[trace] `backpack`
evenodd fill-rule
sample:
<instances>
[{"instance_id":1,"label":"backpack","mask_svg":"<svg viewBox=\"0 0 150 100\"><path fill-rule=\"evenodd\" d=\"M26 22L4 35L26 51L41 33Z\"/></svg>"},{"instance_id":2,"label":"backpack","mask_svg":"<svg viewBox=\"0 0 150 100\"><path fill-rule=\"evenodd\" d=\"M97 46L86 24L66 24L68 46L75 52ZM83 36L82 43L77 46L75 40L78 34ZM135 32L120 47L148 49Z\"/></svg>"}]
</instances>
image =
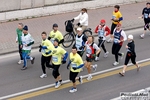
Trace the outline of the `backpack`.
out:
<instances>
[{"instance_id":1,"label":"backpack","mask_svg":"<svg viewBox=\"0 0 150 100\"><path fill-rule=\"evenodd\" d=\"M73 25L71 20L67 20L65 23L65 28L66 32L73 32Z\"/></svg>"}]
</instances>

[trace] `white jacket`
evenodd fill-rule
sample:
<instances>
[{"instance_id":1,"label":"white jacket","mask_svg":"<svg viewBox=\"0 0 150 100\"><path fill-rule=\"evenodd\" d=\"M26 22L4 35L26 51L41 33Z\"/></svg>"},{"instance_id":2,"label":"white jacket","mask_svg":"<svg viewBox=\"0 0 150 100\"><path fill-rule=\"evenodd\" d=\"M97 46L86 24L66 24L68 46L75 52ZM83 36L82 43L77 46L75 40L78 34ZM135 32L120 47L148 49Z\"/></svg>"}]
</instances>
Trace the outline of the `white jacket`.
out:
<instances>
[{"instance_id":1,"label":"white jacket","mask_svg":"<svg viewBox=\"0 0 150 100\"><path fill-rule=\"evenodd\" d=\"M79 23L84 26L88 26L88 14L85 12L84 14L80 13L77 17L73 18L76 20L79 19Z\"/></svg>"},{"instance_id":2,"label":"white jacket","mask_svg":"<svg viewBox=\"0 0 150 100\"><path fill-rule=\"evenodd\" d=\"M23 47L22 50L31 50L31 45L26 47L25 45L29 44L30 42L34 42L34 40L30 34L28 32L28 34L24 36L24 33L21 37Z\"/></svg>"}]
</instances>

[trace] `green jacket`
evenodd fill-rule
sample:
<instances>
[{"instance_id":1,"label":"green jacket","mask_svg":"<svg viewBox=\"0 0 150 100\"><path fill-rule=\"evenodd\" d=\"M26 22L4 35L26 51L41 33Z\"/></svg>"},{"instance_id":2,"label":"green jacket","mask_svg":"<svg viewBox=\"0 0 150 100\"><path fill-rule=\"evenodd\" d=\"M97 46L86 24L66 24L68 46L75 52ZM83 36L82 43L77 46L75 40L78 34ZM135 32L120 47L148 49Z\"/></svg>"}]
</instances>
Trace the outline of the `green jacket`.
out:
<instances>
[{"instance_id":1,"label":"green jacket","mask_svg":"<svg viewBox=\"0 0 150 100\"><path fill-rule=\"evenodd\" d=\"M22 44L21 39L22 34L22 30L21 30L17 28L16 30L17 36L18 44Z\"/></svg>"}]
</instances>

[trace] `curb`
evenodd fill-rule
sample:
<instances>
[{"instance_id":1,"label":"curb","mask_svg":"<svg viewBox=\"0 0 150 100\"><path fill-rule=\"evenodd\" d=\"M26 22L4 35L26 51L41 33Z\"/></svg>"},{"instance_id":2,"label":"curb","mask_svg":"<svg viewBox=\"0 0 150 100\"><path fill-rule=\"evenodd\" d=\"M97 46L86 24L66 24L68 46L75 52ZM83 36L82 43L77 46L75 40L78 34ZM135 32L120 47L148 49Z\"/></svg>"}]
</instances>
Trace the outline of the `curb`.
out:
<instances>
[{"instance_id":1,"label":"curb","mask_svg":"<svg viewBox=\"0 0 150 100\"><path fill-rule=\"evenodd\" d=\"M14 50L6 52L0 53L0 55L4 55L18 52L18 49ZM126 31L132 30L144 27L142 26L138 26L136 27L126 28L122 28ZM37 49L39 45L38 44L34 44L36 45L31 48L33 49ZM97 35L92 35L95 37L97 37Z\"/></svg>"}]
</instances>

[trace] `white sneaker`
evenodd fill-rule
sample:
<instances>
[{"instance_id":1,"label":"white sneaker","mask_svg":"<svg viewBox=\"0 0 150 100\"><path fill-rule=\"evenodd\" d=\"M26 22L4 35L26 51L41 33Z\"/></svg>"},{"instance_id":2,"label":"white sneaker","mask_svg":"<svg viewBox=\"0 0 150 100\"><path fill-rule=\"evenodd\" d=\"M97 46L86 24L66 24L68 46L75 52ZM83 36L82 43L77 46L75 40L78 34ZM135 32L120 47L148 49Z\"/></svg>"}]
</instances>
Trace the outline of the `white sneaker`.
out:
<instances>
[{"instance_id":1,"label":"white sneaker","mask_svg":"<svg viewBox=\"0 0 150 100\"><path fill-rule=\"evenodd\" d=\"M80 84L82 84L83 83L82 76L80 76L79 79Z\"/></svg>"},{"instance_id":2,"label":"white sneaker","mask_svg":"<svg viewBox=\"0 0 150 100\"><path fill-rule=\"evenodd\" d=\"M92 76L90 75L89 74L87 79L88 81L92 79Z\"/></svg>"},{"instance_id":3,"label":"white sneaker","mask_svg":"<svg viewBox=\"0 0 150 100\"><path fill-rule=\"evenodd\" d=\"M113 64L115 66L119 64L120 63L115 61Z\"/></svg>"},{"instance_id":4,"label":"white sneaker","mask_svg":"<svg viewBox=\"0 0 150 100\"><path fill-rule=\"evenodd\" d=\"M143 40L145 35L145 34L141 34L140 36Z\"/></svg>"},{"instance_id":5,"label":"white sneaker","mask_svg":"<svg viewBox=\"0 0 150 100\"><path fill-rule=\"evenodd\" d=\"M77 88L73 88L68 92L73 93L77 91Z\"/></svg>"},{"instance_id":6,"label":"white sneaker","mask_svg":"<svg viewBox=\"0 0 150 100\"><path fill-rule=\"evenodd\" d=\"M108 57L109 52L108 51L105 53L104 54L105 59L107 57Z\"/></svg>"},{"instance_id":7,"label":"white sneaker","mask_svg":"<svg viewBox=\"0 0 150 100\"><path fill-rule=\"evenodd\" d=\"M124 53L120 53L123 55L120 57L120 60L122 60L124 56Z\"/></svg>"},{"instance_id":8,"label":"white sneaker","mask_svg":"<svg viewBox=\"0 0 150 100\"><path fill-rule=\"evenodd\" d=\"M19 60L18 63L18 64L22 64L23 62L23 60Z\"/></svg>"},{"instance_id":9,"label":"white sneaker","mask_svg":"<svg viewBox=\"0 0 150 100\"><path fill-rule=\"evenodd\" d=\"M107 43L111 43L112 41L112 39L110 37L107 41Z\"/></svg>"},{"instance_id":10,"label":"white sneaker","mask_svg":"<svg viewBox=\"0 0 150 100\"><path fill-rule=\"evenodd\" d=\"M60 82L56 82L55 84L55 88L59 88L61 86Z\"/></svg>"},{"instance_id":11,"label":"white sneaker","mask_svg":"<svg viewBox=\"0 0 150 100\"><path fill-rule=\"evenodd\" d=\"M48 76L45 74L43 74L39 77L42 78L46 78Z\"/></svg>"},{"instance_id":12,"label":"white sneaker","mask_svg":"<svg viewBox=\"0 0 150 100\"><path fill-rule=\"evenodd\" d=\"M96 56L95 59L95 61L99 61L99 57Z\"/></svg>"},{"instance_id":13,"label":"white sneaker","mask_svg":"<svg viewBox=\"0 0 150 100\"><path fill-rule=\"evenodd\" d=\"M97 64L96 64L92 66L93 68L94 73L95 72L97 68Z\"/></svg>"}]
</instances>

